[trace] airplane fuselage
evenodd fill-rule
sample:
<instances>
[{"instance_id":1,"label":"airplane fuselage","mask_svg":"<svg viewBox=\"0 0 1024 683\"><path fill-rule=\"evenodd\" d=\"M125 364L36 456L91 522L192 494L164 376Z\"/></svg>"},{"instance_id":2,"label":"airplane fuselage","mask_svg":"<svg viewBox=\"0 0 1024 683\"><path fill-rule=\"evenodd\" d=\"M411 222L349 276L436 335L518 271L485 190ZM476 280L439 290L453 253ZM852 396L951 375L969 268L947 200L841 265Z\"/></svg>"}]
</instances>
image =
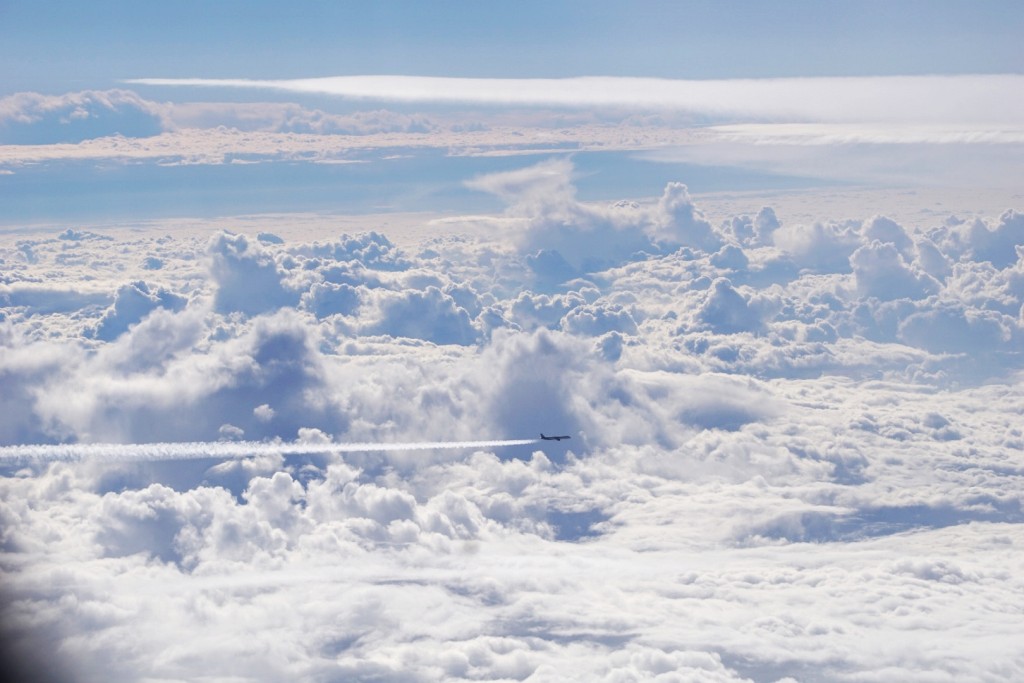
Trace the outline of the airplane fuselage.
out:
<instances>
[{"instance_id":1,"label":"airplane fuselage","mask_svg":"<svg viewBox=\"0 0 1024 683\"><path fill-rule=\"evenodd\" d=\"M541 432L540 436L542 440L548 440L559 441L565 439L570 439L571 437L567 435L547 436L542 433Z\"/></svg>"}]
</instances>

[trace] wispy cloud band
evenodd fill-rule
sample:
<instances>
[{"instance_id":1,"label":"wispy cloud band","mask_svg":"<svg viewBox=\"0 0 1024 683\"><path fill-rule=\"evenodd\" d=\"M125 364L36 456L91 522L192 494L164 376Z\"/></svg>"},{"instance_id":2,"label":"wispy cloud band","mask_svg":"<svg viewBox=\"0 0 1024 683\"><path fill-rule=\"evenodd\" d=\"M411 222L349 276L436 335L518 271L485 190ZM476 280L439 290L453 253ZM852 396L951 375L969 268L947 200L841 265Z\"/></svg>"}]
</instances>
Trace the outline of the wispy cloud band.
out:
<instances>
[{"instance_id":1,"label":"wispy cloud band","mask_svg":"<svg viewBox=\"0 0 1024 683\"><path fill-rule=\"evenodd\" d=\"M727 142L784 145L911 144L941 144L962 145L985 144L1024 144L1024 125L985 126L981 125L926 125L886 124L882 125L831 123L787 123L773 124L753 123L713 126L702 129L709 139L716 142Z\"/></svg>"},{"instance_id":2,"label":"wispy cloud band","mask_svg":"<svg viewBox=\"0 0 1024 683\"><path fill-rule=\"evenodd\" d=\"M349 76L280 80L177 78L143 78L124 81L135 85L268 89L305 94L329 95L349 98L406 102L468 103L502 105L525 105L631 107L679 109L725 116L739 116L770 120L846 122L966 123L970 122L1001 123L1020 122L1024 103L1024 75L962 75L696 80L617 77L584 77L560 79L513 79L400 76Z\"/></svg>"}]
</instances>

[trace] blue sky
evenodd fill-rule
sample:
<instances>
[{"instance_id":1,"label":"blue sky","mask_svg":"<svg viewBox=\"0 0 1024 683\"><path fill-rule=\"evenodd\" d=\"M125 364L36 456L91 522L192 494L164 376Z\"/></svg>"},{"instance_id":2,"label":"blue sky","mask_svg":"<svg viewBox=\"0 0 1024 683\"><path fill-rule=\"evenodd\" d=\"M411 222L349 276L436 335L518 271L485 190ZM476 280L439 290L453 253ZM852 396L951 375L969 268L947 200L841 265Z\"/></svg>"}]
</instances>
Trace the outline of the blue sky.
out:
<instances>
[{"instance_id":1,"label":"blue sky","mask_svg":"<svg viewBox=\"0 0 1024 683\"><path fill-rule=\"evenodd\" d=\"M808 0L777 2L548 2L486 3L464 2L333 2L259 3L231 1L213 3L188 1L171 3L101 2L0 2L0 51L5 73L0 85L5 92L29 89L49 93L73 89L110 87L123 77L208 77L288 78L361 74L391 74L490 77L561 77L587 75L654 76L673 78L711 78L1021 72L1024 61L1020 38L1024 7L1013 1L965 2L819 2Z\"/></svg>"}]
</instances>

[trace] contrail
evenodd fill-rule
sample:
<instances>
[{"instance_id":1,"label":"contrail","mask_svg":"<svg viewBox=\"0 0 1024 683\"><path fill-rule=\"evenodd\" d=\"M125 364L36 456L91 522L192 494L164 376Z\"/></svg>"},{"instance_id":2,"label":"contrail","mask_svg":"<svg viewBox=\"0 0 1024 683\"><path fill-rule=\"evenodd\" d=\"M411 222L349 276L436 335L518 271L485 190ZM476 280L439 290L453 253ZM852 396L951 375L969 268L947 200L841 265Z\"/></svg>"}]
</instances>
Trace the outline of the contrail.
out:
<instances>
[{"instance_id":1,"label":"contrail","mask_svg":"<svg viewBox=\"0 0 1024 683\"><path fill-rule=\"evenodd\" d=\"M16 445L0 447L0 463L25 464L36 462L75 462L87 460L102 461L153 461L213 458L233 459L265 454L297 455L302 454L354 453L452 449L493 448L536 444L540 439L518 439L512 440L456 441L397 443L283 443L244 441L232 442L163 442L132 444L92 444Z\"/></svg>"}]
</instances>

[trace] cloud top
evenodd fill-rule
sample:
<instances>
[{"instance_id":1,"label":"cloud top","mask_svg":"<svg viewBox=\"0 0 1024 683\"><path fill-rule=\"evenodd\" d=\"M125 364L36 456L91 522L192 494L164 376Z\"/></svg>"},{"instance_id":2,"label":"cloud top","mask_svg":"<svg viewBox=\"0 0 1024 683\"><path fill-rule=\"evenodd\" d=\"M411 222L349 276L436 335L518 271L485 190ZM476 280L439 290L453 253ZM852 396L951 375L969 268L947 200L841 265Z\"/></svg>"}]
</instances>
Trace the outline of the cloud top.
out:
<instances>
[{"instance_id":1,"label":"cloud top","mask_svg":"<svg viewBox=\"0 0 1024 683\"><path fill-rule=\"evenodd\" d=\"M809 225L741 196L722 220L680 182L666 182L659 198L598 205L577 197L573 163L559 159L478 177L470 184L508 203L506 216L463 218L461 233L358 220L381 231L342 235L289 224L288 217L231 221L256 237L196 228L0 232L0 575L0 622L38 681L37 660L66 667L84 680L556 680L804 680L925 680L937 670L959 680L989 680L1021 669L1019 551L1024 541L1021 486L1024 312L1024 218L1014 211L983 219L929 218L923 226L879 214L846 220L824 194ZM563 442L535 441L548 428L573 437Z\"/></svg>"}]
</instances>

